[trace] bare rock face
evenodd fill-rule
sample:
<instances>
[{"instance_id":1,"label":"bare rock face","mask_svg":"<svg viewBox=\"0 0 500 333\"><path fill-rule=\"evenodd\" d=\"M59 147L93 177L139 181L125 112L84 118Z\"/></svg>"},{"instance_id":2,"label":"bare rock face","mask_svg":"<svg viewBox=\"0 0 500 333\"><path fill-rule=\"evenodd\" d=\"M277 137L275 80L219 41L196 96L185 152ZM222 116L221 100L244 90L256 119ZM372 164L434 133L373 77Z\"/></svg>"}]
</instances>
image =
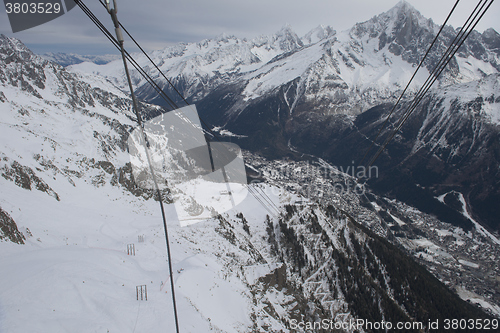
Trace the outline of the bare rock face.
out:
<instances>
[{"instance_id":1,"label":"bare rock face","mask_svg":"<svg viewBox=\"0 0 500 333\"><path fill-rule=\"evenodd\" d=\"M0 240L8 239L12 242L19 244L24 244L25 236L19 231L15 222L10 215L1 208L0 209Z\"/></svg>"}]
</instances>

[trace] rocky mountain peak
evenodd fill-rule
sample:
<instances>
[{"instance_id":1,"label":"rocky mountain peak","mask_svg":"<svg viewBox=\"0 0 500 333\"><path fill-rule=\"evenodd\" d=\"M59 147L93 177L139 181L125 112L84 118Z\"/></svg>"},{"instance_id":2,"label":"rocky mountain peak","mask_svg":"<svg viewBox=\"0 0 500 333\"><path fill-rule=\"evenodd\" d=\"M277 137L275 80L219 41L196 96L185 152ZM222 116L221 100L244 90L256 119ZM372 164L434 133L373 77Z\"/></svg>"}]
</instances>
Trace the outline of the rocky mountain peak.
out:
<instances>
[{"instance_id":1,"label":"rocky mountain peak","mask_svg":"<svg viewBox=\"0 0 500 333\"><path fill-rule=\"evenodd\" d=\"M18 39L6 37L5 35L0 35L0 83L4 83L19 87L32 94L38 98L42 98L36 89L45 89L45 78L44 67L48 62L32 52Z\"/></svg>"},{"instance_id":2,"label":"rocky mountain peak","mask_svg":"<svg viewBox=\"0 0 500 333\"><path fill-rule=\"evenodd\" d=\"M29 49L19 40L14 38L10 38L0 33L0 60L6 61L6 65L7 64L13 61L17 62L22 61L30 61L34 58L42 59L36 55Z\"/></svg>"},{"instance_id":3,"label":"rocky mountain peak","mask_svg":"<svg viewBox=\"0 0 500 333\"><path fill-rule=\"evenodd\" d=\"M306 44L312 44L317 42L321 40L335 35L336 31L330 26L319 25L319 26L310 31L303 37L302 36L302 41Z\"/></svg>"},{"instance_id":4,"label":"rocky mountain peak","mask_svg":"<svg viewBox=\"0 0 500 333\"><path fill-rule=\"evenodd\" d=\"M495 40L498 42L500 41L500 35L497 31L492 28L489 28L484 31L482 35L484 39L488 39Z\"/></svg>"},{"instance_id":5,"label":"rocky mountain peak","mask_svg":"<svg viewBox=\"0 0 500 333\"><path fill-rule=\"evenodd\" d=\"M416 35L433 32L435 25L432 20L426 18L417 10L411 5L405 1L401 1L385 13L380 14L365 22L356 24L352 31L355 36L359 38L367 34L372 38L379 36L388 36L396 38L401 45L406 45L414 39Z\"/></svg>"},{"instance_id":6,"label":"rocky mountain peak","mask_svg":"<svg viewBox=\"0 0 500 333\"><path fill-rule=\"evenodd\" d=\"M492 28L489 28L483 32L482 37L483 41L487 44L491 51L495 52L498 55L500 55L500 34Z\"/></svg>"},{"instance_id":7,"label":"rocky mountain peak","mask_svg":"<svg viewBox=\"0 0 500 333\"><path fill-rule=\"evenodd\" d=\"M420 14L411 4L404 0L400 0L392 9L391 8L388 12L394 11L410 13L413 12Z\"/></svg>"},{"instance_id":8,"label":"rocky mountain peak","mask_svg":"<svg viewBox=\"0 0 500 333\"><path fill-rule=\"evenodd\" d=\"M411 19L420 21L424 25L428 23L429 19L425 18L418 10L409 3L403 0L387 11L376 16L377 17L383 20L398 21Z\"/></svg>"},{"instance_id":9,"label":"rocky mountain peak","mask_svg":"<svg viewBox=\"0 0 500 333\"><path fill-rule=\"evenodd\" d=\"M273 37L275 46L276 44L279 48L285 52L290 52L298 49L304 46L304 44L298 36L292 29L290 25L286 25L280 29Z\"/></svg>"}]
</instances>

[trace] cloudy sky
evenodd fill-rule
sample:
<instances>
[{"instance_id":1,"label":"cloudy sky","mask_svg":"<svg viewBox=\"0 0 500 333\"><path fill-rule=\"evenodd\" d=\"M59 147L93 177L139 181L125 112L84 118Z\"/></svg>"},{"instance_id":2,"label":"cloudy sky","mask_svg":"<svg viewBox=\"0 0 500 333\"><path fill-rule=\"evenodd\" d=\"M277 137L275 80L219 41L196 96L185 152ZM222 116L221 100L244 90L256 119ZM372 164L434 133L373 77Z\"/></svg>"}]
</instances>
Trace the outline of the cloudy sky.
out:
<instances>
[{"instance_id":1,"label":"cloudy sky","mask_svg":"<svg viewBox=\"0 0 500 333\"><path fill-rule=\"evenodd\" d=\"M188 0L176 1L154 0L118 0L118 18L146 50L160 49L177 42L196 42L225 33L242 38L251 38L264 34L271 35L288 23L300 37L319 25L329 25L338 31L350 28L357 22L363 22L393 7L400 0L251 0ZM37 53L52 52L61 52L85 54L105 54L118 52L77 6L68 13L50 22L23 32L12 33L5 9L0 12L0 33L21 39L29 47ZM433 19L435 23L441 24L456 0L407 0L426 17ZM500 32L500 1L496 1L476 28L481 32L490 27ZM459 3L450 23L453 27L461 26L478 1L464 0ZM82 0L111 31L112 26L110 17L97 0ZM129 50L135 51L131 46L131 42L126 41Z\"/></svg>"}]
</instances>

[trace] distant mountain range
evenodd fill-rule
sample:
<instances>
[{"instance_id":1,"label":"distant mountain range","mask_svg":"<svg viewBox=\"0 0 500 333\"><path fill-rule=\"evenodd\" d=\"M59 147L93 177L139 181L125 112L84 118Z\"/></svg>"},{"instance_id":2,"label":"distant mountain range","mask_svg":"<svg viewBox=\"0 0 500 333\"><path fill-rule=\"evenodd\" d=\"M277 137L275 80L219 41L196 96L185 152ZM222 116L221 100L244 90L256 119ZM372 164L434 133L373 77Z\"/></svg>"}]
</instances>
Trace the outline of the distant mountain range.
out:
<instances>
[{"instance_id":1,"label":"distant mountain range","mask_svg":"<svg viewBox=\"0 0 500 333\"><path fill-rule=\"evenodd\" d=\"M70 53L58 53L46 53L40 56L44 57L43 58L59 64L64 67L77 64L84 62L91 62L100 65L106 64L121 57L118 55L106 54L108 55L81 55Z\"/></svg>"}]
</instances>

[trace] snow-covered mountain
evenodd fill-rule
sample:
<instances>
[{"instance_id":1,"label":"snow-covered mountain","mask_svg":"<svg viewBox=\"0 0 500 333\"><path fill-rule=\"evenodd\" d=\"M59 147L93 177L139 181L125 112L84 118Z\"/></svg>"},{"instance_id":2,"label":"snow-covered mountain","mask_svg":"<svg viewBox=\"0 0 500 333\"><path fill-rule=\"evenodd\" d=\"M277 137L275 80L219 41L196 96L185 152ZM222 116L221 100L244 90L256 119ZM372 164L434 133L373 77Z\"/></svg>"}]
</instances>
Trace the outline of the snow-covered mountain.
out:
<instances>
[{"instance_id":1,"label":"snow-covered mountain","mask_svg":"<svg viewBox=\"0 0 500 333\"><path fill-rule=\"evenodd\" d=\"M0 330L9 332L138 331L156 332L172 329L173 323L164 240L159 208L151 193L136 186L132 178L126 141L135 124L130 99L109 81L91 74L70 72L61 66L36 56L17 40L0 35L0 222L1 226L0 283L5 286L0 293ZM173 254L174 277L182 332L293 332L292 323L315 322L332 319L334 324L351 320L420 321L443 319L450 314L463 318L488 318L487 314L460 299L428 272L398 249L360 224L385 232L374 208L363 208L359 196L339 198L327 204L310 200L291 190L295 180L281 177L276 181L264 170L272 164L248 152L248 167L270 181L252 186L253 194L234 210L205 222L182 228L177 222L173 205L166 204ZM136 300L136 286L147 285L148 301ZM145 116L150 116L163 111L157 107L143 104ZM337 183L343 185L350 176L339 172Z\"/></svg>"},{"instance_id":2,"label":"snow-covered mountain","mask_svg":"<svg viewBox=\"0 0 500 333\"><path fill-rule=\"evenodd\" d=\"M199 100L215 90L231 86L237 93L229 109L221 110L226 116L242 113L247 108L270 94L274 95L284 86L293 86L287 90L290 96L286 96L288 112L315 111L324 114L338 113L355 115L383 102L393 100L395 93L405 86L438 30L439 26L429 19L425 18L407 2L401 1L392 9L346 31L338 33L331 27L319 26L300 39L288 25L272 36L263 36L250 40L223 35L213 39L191 44L181 44L151 53L155 62L186 98L194 101ZM491 28L482 34L473 32L440 80L442 85L476 80L500 70L498 47L500 36ZM457 31L448 25L444 30L414 82L411 91L421 86L430 71L454 37ZM75 66L74 70L97 73L112 79L120 86L125 86L125 79L118 61L101 66L87 63ZM136 73L135 84L143 98L150 101L160 102L144 80ZM137 61L170 92L169 88L161 77L144 56L137 55Z\"/></svg>"}]
</instances>

